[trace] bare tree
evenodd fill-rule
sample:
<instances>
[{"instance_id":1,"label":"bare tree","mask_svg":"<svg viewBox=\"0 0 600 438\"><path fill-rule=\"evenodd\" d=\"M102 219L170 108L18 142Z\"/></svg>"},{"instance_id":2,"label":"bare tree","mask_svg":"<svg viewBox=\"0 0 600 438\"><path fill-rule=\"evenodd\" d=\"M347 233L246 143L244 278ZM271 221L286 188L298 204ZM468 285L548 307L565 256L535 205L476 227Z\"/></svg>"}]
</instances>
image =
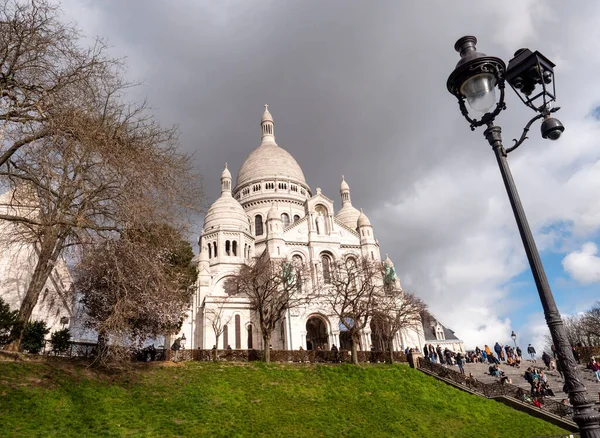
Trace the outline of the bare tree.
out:
<instances>
[{"instance_id":1,"label":"bare tree","mask_svg":"<svg viewBox=\"0 0 600 438\"><path fill-rule=\"evenodd\" d=\"M422 331L422 321L421 314L427 310L427 305L419 298L412 294L404 292L400 289L394 289L386 288L385 294L381 298L377 306L377 310L372 319L372 325L375 335L381 339L384 350L389 352L390 362L393 362L393 342L395 335L407 330Z\"/></svg>"},{"instance_id":2,"label":"bare tree","mask_svg":"<svg viewBox=\"0 0 600 438\"><path fill-rule=\"evenodd\" d=\"M78 48L76 44L76 30L62 25L57 19L55 9L44 1L35 1L21 7L16 2L5 2L3 22L21 30L23 40L0 42L0 53L3 44L7 44L8 55L3 58L3 71L16 75L15 69L31 58L31 71L26 69L18 89L39 91L39 96L25 106L24 114L35 114L34 126L24 125L19 120L4 130L4 143L12 145L4 150L0 168L0 182L15 194L8 203L12 214L1 214L0 219L15 223L15 237L35 246L38 258L18 315L22 322L27 322L54 266L67 249L81 248L102 238L112 238L127 229L150 223L170 223L183 230L184 207L192 213L200 200L198 180L192 173L190 158L177 152L177 130L161 128L148 113L145 103L133 105L123 102L122 97L130 84L123 80L120 62L106 57L102 46L97 46L90 52ZM12 44L30 44L26 56L20 53L10 56ZM66 78L59 85L51 86L42 81L47 77L56 77L64 73ZM20 137L32 132L44 132L15 149ZM55 57L43 62L46 50L52 50ZM19 349L20 338L7 347L13 350ZM14 64L5 65L15 57L23 60ZM5 40L11 38L11 32L0 35ZM60 71L50 70L54 62ZM34 61L39 57L43 58L39 65ZM13 15L7 17L7 11L14 11ZM16 90L18 96L26 92Z\"/></svg>"},{"instance_id":3,"label":"bare tree","mask_svg":"<svg viewBox=\"0 0 600 438\"><path fill-rule=\"evenodd\" d=\"M318 290L315 295L315 299L319 301L330 314L338 319L352 339L351 355L353 364L358 364L357 348L360 343L360 335L369 324L370 320L376 313L385 295L383 279L383 270L381 262L376 262L363 258L354 258L350 257L330 264L321 272Z\"/></svg>"},{"instance_id":4,"label":"bare tree","mask_svg":"<svg viewBox=\"0 0 600 438\"><path fill-rule=\"evenodd\" d=\"M223 334L226 325L230 322L232 318L231 314L227 315L225 308L228 302L228 297L223 297L225 298L220 298L216 306L212 307L205 311L205 315L211 326L214 332L215 336L215 346L218 350L219 337ZM217 361L216 351L215 350L213 360Z\"/></svg>"},{"instance_id":5,"label":"bare tree","mask_svg":"<svg viewBox=\"0 0 600 438\"><path fill-rule=\"evenodd\" d=\"M581 316L580 323L587 339L589 345L600 345L600 301L599 301Z\"/></svg>"},{"instance_id":6,"label":"bare tree","mask_svg":"<svg viewBox=\"0 0 600 438\"><path fill-rule=\"evenodd\" d=\"M237 274L229 278L225 284L225 290L231 296L239 296L248 298L251 310L254 311L263 340L264 359L265 363L270 363L270 349L272 334L284 318L287 311L307 303L310 296L302 279L308 278L306 265L302 264L295 264L284 259L270 259L266 251L262 255L256 258L250 263L241 266Z\"/></svg>"},{"instance_id":7,"label":"bare tree","mask_svg":"<svg viewBox=\"0 0 600 438\"><path fill-rule=\"evenodd\" d=\"M17 0L1 0L0 5L0 118L2 122L0 148L0 165L6 164L14 154L51 134L56 117L61 118L65 107L93 95L98 86L112 69L120 64L119 60L112 59L106 55L106 45L98 39L90 49L78 46L79 33L77 29L61 22L58 6L46 0L21 1Z\"/></svg>"},{"instance_id":8,"label":"bare tree","mask_svg":"<svg viewBox=\"0 0 600 438\"><path fill-rule=\"evenodd\" d=\"M86 251L76 269L76 283L85 312L88 316L88 325L99 332L99 360L103 362L117 352L130 353L126 346L137 347L149 338L175 332L179 329L189 305L197 273L192 261L194 255L190 244L171 226L155 225L127 230L120 239L106 239L95 245L92 251ZM108 339L119 346L111 351L105 346Z\"/></svg>"}]
</instances>

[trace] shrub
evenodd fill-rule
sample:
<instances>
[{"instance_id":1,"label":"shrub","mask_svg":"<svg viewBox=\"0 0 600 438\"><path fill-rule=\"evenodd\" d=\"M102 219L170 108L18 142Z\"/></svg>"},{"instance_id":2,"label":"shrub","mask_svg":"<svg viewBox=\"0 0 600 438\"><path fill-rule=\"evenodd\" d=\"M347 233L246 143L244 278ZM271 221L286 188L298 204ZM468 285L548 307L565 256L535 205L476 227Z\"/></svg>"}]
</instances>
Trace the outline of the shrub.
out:
<instances>
[{"instance_id":1,"label":"shrub","mask_svg":"<svg viewBox=\"0 0 600 438\"><path fill-rule=\"evenodd\" d=\"M56 354L63 353L67 351L70 345L71 334L68 328L63 329L53 332L51 336L52 351Z\"/></svg>"},{"instance_id":2,"label":"shrub","mask_svg":"<svg viewBox=\"0 0 600 438\"><path fill-rule=\"evenodd\" d=\"M0 297L0 347L10 343L20 334L20 325L18 321L18 310L11 311L9 305Z\"/></svg>"},{"instance_id":3,"label":"shrub","mask_svg":"<svg viewBox=\"0 0 600 438\"><path fill-rule=\"evenodd\" d=\"M21 343L21 349L30 353L37 354L41 351L44 345L44 336L50 332L44 321L33 321L26 324L23 331L23 335Z\"/></svg>"}]
</instances>

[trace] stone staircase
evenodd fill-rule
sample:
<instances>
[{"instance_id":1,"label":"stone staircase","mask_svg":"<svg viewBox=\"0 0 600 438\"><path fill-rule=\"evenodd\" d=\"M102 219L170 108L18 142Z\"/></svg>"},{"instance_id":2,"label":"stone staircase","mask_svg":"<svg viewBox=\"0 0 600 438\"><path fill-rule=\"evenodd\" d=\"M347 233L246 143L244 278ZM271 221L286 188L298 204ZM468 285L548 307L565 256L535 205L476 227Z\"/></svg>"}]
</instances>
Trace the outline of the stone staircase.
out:
<instances>
[{"instance_id":1,"label":"stone staircase","mask_svg":"<svg viewBox=\"0 0 600 438\"><path fill-rule=\"evenodd\" d=\"M530 389L530 385L523 377L525 370L530 366L534 366L544 371L547 377L548 385L555 394L554 399L558 401L568 397L562 390L564 383L557 371L550 371L546 369L542 361L540 359L535 363L528 361L523 362L520 368L515 368L500 363L499 368L512 380L512 384L522 388L529 393ZM596 403L596 407L600 405L600 382L598 382L593 372L580 365L580 371L589 397ZM478 363L468 363L463 366L466 374L472 373L475 378L484 383L491 383L498 382L499 379L488 374L489 365ZM457 365L452 368L458 370Z\"/></svg>"}]
</instances>

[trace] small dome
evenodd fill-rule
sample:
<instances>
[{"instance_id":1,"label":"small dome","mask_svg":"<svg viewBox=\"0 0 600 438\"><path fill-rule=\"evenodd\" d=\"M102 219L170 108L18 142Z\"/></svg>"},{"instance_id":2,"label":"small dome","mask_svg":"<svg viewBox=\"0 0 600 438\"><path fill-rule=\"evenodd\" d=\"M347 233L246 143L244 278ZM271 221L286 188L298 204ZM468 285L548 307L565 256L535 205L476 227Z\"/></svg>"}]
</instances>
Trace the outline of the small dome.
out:
<instances>
[{"instance_id":1,"label":"small dome","mask_svg":"<svg viewBox=\"0 0 600 438\"><path fill-rule=\"evenodd\" d=\"M268 109L268 104L265 104L265 110L261 118L261 122L263 122L268 121L273 122L273 119L271 114Z\"/></svg>"},{"instance_id":2,"label":"small dome","mask_svg":"<svg viewBox=\"0 0 600 438\"><path fill-rule=\"evenodd\" d=\"M233 177L228 169L227 163L225 163L225 167L222 173L221 178L222 179L227 178L231 179Z\"/></svg>"},{"instance_id":3,"label":"small dome","mask_svg":"<svg viewBox=\"0 0 600 438\"><path fill-rule=\"evenodd\" d=\"M348 227L355 230L357 227L357 222L360 215L360 211L354 207L350 203L346 203L335 216L338 220Z\"/></svg>"},{"instance_id":4,"label":"small dome","mask_svg":"<svg viewBox=\"0 0 600 438\"><path fill-rule=\"evenodd\" d=\"M276 219L281 219L278 208L277 209L276 203L272 203L271 207L268 212L267 216L267 220Z\"/></svg>"},{"instance_id":5,"label":"small dome","mask_svg":"<svg viewBox=\"0 0 600 438\"><path fill-rule=\"evenodd\" d=\"M248 217L239 202L232 197L230 192L224 192L210 207L205 217L204 224L204 232L208 232L212 228L218 226L236 231L241 230L248 232L250 231Z\"/></svg>"},{"instance_id":6,"label":"small dome","mask_svg":"<svg viewBox=\"0 0 600 438\"><path fill-rule=\"evenodd\" d=\"M389 257L387 253L384 261L384 265L390 267L394 267L394 265L390 258Z\"/></svg>"},{"instance_id":7,"label":"small dome","mask_svg":"<svg viewBox=\"0 0 600 438\"><path fill-rule=\"evenodd\" d=\"M342 174L342 180L341 184L340 189L341 192L345 191L349 191L350 190L349 186L345 180L344 176Z\"/></svg>"},{"instance_id":8,"label":"small dome","mask_svg":"<svg viewBox=\"0 0 600 438\"><path fill-rule=\"evenodd\" d=\"M361 209L360 212L357 222L358 227L365 226L371 226L371 224L368 218Z\"/></svg>"}]
</instances>

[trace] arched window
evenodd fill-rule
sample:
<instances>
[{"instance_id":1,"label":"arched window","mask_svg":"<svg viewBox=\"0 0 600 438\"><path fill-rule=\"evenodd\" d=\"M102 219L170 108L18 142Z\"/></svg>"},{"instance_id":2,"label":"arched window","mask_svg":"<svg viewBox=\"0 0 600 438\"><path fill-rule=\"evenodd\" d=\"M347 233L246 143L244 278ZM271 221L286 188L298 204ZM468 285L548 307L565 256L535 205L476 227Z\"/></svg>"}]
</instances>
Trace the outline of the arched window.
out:
<instances>
[{"instance_id":1,"label":"arched window","mask_svg":"<svg viewBox=\"0 0 600 438\"><path fill-rule=\"evenodd\" d=\"M292 264L294 267L296 271L296 286L297 292L302 292L303 281L301 267L302 269L303 262L302 257L298 255L294 255L292 258Z\"/></svg>"},{"instance_id":2,"label":"arched window","mask_svg":"<svg viewBox=\"0 0 600 438\"><path fill-rule=\"evenodd\" d=\"M256 236L260 236L263 235L263 227L262 216L260 215L256 215L255 218L255 234Z\"/></svg>"},{"instance_id":3,"label":"arched window","mask_svg":"<svg viewBox=\"0 0 600 438\"><path fill-rule=\"evenodd\" d=\"M247 348L252 350L253 346L252 325L253 324L248 324L247 329Z\"/></svg>"},{"instance_id":4,"label":"arched window","mask_svg":"<svg viewBox=\"0 0 600 438\"><path fill-rule=\"evenodd\" d=\"M208 245L208 255L209 259L212 258L212 245L210 242Z\"/></svg>"},{"instance_id":5,"label":"arched window","mask_svg":"<svg viewBox=\"0 0 600 438\"><path fill-rule=\"evenodd\" d=\"M228 239L225 243L225 252L227 256L230 256L231 254L231 244L229 240Z\"/></svg>"},{"instance_id":6,"label":"arched window","mask_svg":"<svg viewBox=\"0 0 600 438\"><path fill-rule=\"evenodd\" d=\"M216 257L217 257L217 243L215 242L213 242L213 256Z\"/></svg>"},{"instance_id":7,"label":"arched window","mask_svg":"<svg viewBox=\"0 0 600 438\"><path fill-rule=\"evenodd\" d=\"M298 215L294 215L294 223L298 221L299 219L300 221L300 216Z\"/></svg>"},{"instance_id":8,"label":"arched window","mask_svg":"<svg viewBox=\"0 0 600 438\"><path fill-rule=\"evenodd\" d=\"M324 283L329 284L331 283L331 261L328 255L322 255L321 258L323 274L323 277Z\"/></svg>"},{"instance_id":9,"label":"arched window","mask_svg":"<svg viewBox=\"0 0 600 438\"><path fill-rule=\"evenodd\" d=\"M229 344L228 341L228 327L226 324L223 328L223 349L225 350Z\"/></svg>"},{"instance_id":10,"label":"arched window","mask_svg":"<svg viewBox=\"0 0 600 438\"><path fill-rule=\"evenodd\" d=\"M286 213L282 213L281 215L281 219L283 223L283 228L285 228L289 226L290 224L290 218L288 214Z\"/></svg>"},{"instance_id":11,"label":"arched window","mask_svg":"<svg viewBox=\"0 0 600 438\"><path fill-rule=\"evenodd\" d=\"M237 256L237 241L233 241L232 244L232 252L233 256Z\"/></svg>"},{"instance_id":12,"label":"arched window","mask_svg":"<svg viewBox=\"0 0 600 438\"><path fill-rule=\"evenodd\" d=\"M241 346L241 328L240 315L235 315L235 348L240 350Z\"/></svg>"},{"instance_id":13,"label":"arched window","mask_svg":"<svg viewBox=\"0 0 600 438\"><path fill-rule=\"evenodd\" d=\"M346 268L351 287L355 290L357 285L356 283L357 269L356 259L351 256L346 258Z\"/></svg>"}]
</instances>

